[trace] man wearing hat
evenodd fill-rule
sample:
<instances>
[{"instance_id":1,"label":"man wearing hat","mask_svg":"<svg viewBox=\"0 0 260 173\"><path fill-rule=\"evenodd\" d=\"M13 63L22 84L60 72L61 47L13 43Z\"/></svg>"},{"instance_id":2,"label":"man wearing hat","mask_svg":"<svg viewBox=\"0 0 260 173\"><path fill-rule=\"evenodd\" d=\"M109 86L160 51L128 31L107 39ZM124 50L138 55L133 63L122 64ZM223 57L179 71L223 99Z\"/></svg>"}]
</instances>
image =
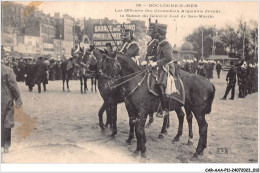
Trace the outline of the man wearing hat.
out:
<instances>
[{"instance_id":1,"label":"man wearing hat","mask_svg":"<svg viewBox=\"0 0 260 173\"><path fill-rule=\"evenodd\" d=\"M227 94L228 96L230 89L231 91L231 96L230 100L234 100L235 90L236 79L237 71L234 65L234 61L231 61L230 63L231 67L229 71L228 72L227 77L226 75L226 80L228 84L227 85L225 93L222 99L222 100L226 100Z\"/></svg>"},{"instance_id":2,"label":"man wearing hat","mask_svg":"<svg viewBox=\"0 0 260 173\"><path fill-rule=\"evenodd\" d=\"M16 80L15 75L12 69L4 64L2 60L1 65L1 115L1 148L2 146L4 148L4 152L7 153L9 148L11 144L11 130L14 126L14 100L16 104L16 108L20 108L22 106L22 102L19 90L17 84Z\"/></svg>"},{"instance_id":3,"label":"man wearing hat","mask_svg":"<svg viewBox=\"0 0 260 173\"><path fill-rule=\"evenodd\" d=\"M130 29L125 29L123 25L121 28L121 38L123 42L123 45L120 51L118 52L122 53L117 55L117 56L126 57L126 58L130 58L139 65L140 65L139 58L140 58L139 53L139 47L138 43L134 40L134 35L132 30Z\"/></svg>"},{"instance_id":4,"label":"man wearing hat","mask_svg":"<svg viewBox=\"0 0 260 173\"><path fill-rule=\"evenodd\" d=\"M173 49L170 43L166 40L167 26L168 25L163 24L159 24L157 23L153 29L153 37L159 40L157 51L156 61L151 63L152 68L153 67L157 67L158 71L158 77L157 86L163 112L161 117L169 116L169 109L168 111L169 104L165 92L167 82L168 70L169 68L169 71L174 72L173 55ZM161 114L157 114L158 116Z\"/></svg>"}]
</instances>

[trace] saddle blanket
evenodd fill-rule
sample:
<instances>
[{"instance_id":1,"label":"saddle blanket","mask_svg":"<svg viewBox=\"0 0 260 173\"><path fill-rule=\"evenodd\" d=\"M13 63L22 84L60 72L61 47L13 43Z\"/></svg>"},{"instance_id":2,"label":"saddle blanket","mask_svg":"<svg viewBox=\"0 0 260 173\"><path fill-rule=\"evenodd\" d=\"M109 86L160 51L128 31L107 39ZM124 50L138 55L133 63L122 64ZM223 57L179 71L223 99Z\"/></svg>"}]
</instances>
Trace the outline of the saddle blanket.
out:
<instances>
[{"instance_id":1,"label":"saddle blanket","mask_svg":"<svg viewBox=\"0 0 260 173\"><path fill-rule=\"evenodd\" d=\"M181 79L178 75L175 76L169 75L167 79L166 94L166 95L172 99L173 99L183 104L185 103L185 92L183 83ZM159 94L156 88L156 81L157 75L153 73L149 73L147 83L148 81L148 88L149 92L150 92L156 96L159 96Z\"/></svg>"}]
</instances>

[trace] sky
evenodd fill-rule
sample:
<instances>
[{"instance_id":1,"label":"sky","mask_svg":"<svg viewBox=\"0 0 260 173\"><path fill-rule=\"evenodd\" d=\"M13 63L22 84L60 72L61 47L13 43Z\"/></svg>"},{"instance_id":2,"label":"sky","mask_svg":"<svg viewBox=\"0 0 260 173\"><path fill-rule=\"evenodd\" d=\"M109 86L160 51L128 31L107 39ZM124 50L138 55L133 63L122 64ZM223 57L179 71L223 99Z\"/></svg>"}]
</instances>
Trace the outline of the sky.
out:
<instances>
[{"instance_id":1,"label":"sky","mask_svg":"<svg viewBox=\"0 0 260 173\"><path fill-rule=\"evenodd\" d=\"M191 34L194 29L200 26L216 26L217 29L223 28L227 24L236 27L240 18L249 23L250 20L258 20L258 1L253 1L249 2L237 1L222 2L204 1L197 2L195 1L185 2L181 1L151 2L145 1L147 2L111 1L100 1L96 2L90 1L58 1L54 2L50 1L45 1L37 8L45 13L50 13L52 16L55 12L59 12L62 14L67 14L75 18L81 18L85 17L87 18L98 19L106 17L110 19L115 19L120 23L126 23L128 19L134 20L132 19L145 20L147 27L149 17L152 17L152 21L158 18L158 23L168 24L167 33L167 39L173 44L171 45L177 44L178 48L183 42L185 37L189 34ZM188 18L188 15L197 16L200 14L207 16L211 15L211 18ZM182 10L197 10L202 11L202 13L192 12L186 13L188 12L181 13ZM179 12L162 12L157 10L179 10ZM140 17L127 17L126 14L133 15L140 15ZM28 5L30 1L16 2ZM167 15L167 17L155 17L152 15ZM218 13L206 13L205 11L216 11ZM180 7L181 5L186 6L190 4L194 7ZM128 12L131 10L143 10L143 12L136 11L134 12ZM145 10L150 10L153 12L145 12ZM177 16L179 17L169 17L169 15ZM185 15L186 17L182 19L181 15ZM141 7L140 7L136 4L141 4ZM123 12L115 12L121 10ZM145 14L145 18L141 16ZM169 5L174 5L170 7ZM123 18L122 15L125 15Z\"/></svg>"}]
</instances>

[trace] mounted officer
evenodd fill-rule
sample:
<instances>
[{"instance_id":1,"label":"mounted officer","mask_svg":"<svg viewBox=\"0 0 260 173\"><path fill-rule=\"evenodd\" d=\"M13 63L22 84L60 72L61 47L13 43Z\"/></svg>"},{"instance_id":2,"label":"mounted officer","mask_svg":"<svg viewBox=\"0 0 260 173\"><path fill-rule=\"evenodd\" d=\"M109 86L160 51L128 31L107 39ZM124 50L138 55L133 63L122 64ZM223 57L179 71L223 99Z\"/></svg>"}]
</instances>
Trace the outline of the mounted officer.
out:
<instances>
[{"instance_id":1,"label":"mounted officer","mask_svg":"<svg viewBox=\"0 0 260 173\"><path fill-rule=\"evenodd\" d=\"M119 56L129 58L130 58L139 65L140 65L139 58L140 58L139 53L139 48L140 50L138 43L135 41L134 36L133 30L129 29L125 29L125 28L123 25L121 28L121 38L123 42L123 45L120 51L118 52L121 53L116 56Z\"/></svg>"},{"instance_id":2,"label":"mounted officer","mask_svg":"<svg viewBox=\"0 0 260 173\"><path fill-rule=\"evenodd\" d=\"M169 112L168 108L169 104L165 92L167 81L168 73L167 71L175 72L175 68L173 62L174 57L173 56L173 49L170 43L166 40L167 26L168 25L163 24L159 24L157 23L154 27L152 32L153 38L158 39L159 41L157 49L156 61L155 61L150 64L152 67L156 67L158 70L158 76L157 87L162 107L163 113L162 112L162 117L169 116Z\"/></svg>"}]
</instances>

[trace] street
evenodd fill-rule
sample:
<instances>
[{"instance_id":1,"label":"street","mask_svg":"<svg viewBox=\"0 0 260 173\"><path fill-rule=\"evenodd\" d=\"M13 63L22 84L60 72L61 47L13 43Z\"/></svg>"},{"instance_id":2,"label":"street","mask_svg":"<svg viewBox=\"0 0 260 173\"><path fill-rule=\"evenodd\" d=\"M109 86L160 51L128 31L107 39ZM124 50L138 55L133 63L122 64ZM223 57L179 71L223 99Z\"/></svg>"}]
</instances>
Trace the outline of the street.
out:
<instances>
[{"instance_id":1,"label":"street","mask_svg":"<svg viewBox=\"0 0 260 173\"><path fill-rule=\"evenodd\" d=\"M90 80L88 80L88 85L89 91L85 94L80 94L80 82L75 80L70 80L70 92L62 92L62 81L49 81L47 88L47 92L39 94L36 85L31 93L22 81L18 83L24 105L21 110L16 110L15 117L16 127L12 129L12 144L8 153L2 153L2 163L194 163L190 159L195 151L199 137L197 121L193 117L193 131L194 137L192 146L187 145L188 139L188 125L185 117L184 124L183 134L178 143L172 144L172 141L177 132L178 124L178 120L175 112L170 112L170 129L168 129L168 135L163 139L158 139L158 135L161 129L163 120L154 116L154 122L150 127L145 129L147 140L146 144L148 159L134 158L132 154L136 147L136 139L134 138L131 145L124 144L128 134L129 129L127 112L123 103L118 106L118 133L113 141L109 136L111 132L109 128L102 132L98 124L98 112L103 102L102 98L98 92L90 92ZM197 162L202 163L258 163L258 93L250 94L246 98L242 99L237 98L238 92L238 86L236 86L235 100L219 100L223 97L226 87L225 77L227 72L221 72L221 79L216 79L216 73L214 70L214 79L211 80L216 88L216 92L211 114L206 115L206 119L208 123L208 144L203 156L200 156ZM227 98L230 98L230 92Z\"/></svg>"}]
</instances>

